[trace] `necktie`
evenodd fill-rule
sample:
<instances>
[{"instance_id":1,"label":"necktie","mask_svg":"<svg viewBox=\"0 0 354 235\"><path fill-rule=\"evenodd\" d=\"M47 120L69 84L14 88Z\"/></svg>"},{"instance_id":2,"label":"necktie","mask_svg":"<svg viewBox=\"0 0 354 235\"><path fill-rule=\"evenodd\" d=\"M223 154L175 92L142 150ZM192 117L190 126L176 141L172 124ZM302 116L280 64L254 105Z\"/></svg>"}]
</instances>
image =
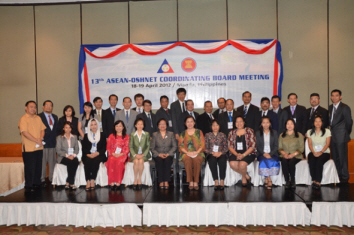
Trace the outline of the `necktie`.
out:
<instances>
[{"instance_id":1,"label":"necktie","mask_svg":"<svg viewBox=\"0 0 354 235\"><path fill-rule=\"evenodd\" d=\"M113 113L113 117L115 117L116 110L114 108Z\"/></svg>"},{"instance_id":2,"label":"necktie","mask_svg":"<svg viewBox=\"0 0 354 235\"><path fill-rule=\"evenodd\" d=\"M337 109L334 105L333 108L333 113L331 121L331 125L332 123L336 113Z\"/></svg>"},{"instance_id":3,"label":"necktie","mask_svg":"<svg viewBox=\"0 0 354 235\"><path fill-rule=\"evenodd\" d=\"M229 122L232 122L232 119L231 112L227 112L229 113L228 117L229 115Z\"/></svg>"},{"instance_id":4,"label":"necktie","mask_svg":"<svg viewBox=\"0 0 354 235\"><path fill-rule=\"evenodd\" d=\"M153 127L152 121L150 113L148 113L148 118L150 122L151 127Z\"/></svg>"},{"instance_id":5,"label":"necktie","mask_svg":"<svg viewBox=\"0 0 354 235\"><path fill-rule=\"evenodd\" d=\"M129 118L128 111L126 111L126 122L128 123L129 122Z\"/></svg>"},{"instance_id":6,"label":"necktie","mask_svg":"<svg viewBox=\"0 0 354 235\"><path fill-rule=\"evenodd\" d=\"M315 111L313 107L311 110L310 117L309 119L311 119L314 112Z\"/></svg>"},{"instance_id":7,"label":"necktie","mask_svg":"<svg viewBox=\"0 0 354 235\"><path fill-rule=\"evenodd\" d=\"M186 111L184 101L182 107L182 112L185 112Z\"/></svg>"},{"instance_id":8,"label":"necktie","mask_svg":"<svg viewBox=\"0 0 354 235\"><path fill-rule=\"evenodd\" d=\"M261 116L265 117L266 116L265 111L263 111L263 115Z\"/></svg>"},{"instance_id":9,"label":"necktie","mask_svg":"<svg viewBox=\"0 0 354 235\"><path fill-rule=\"evenodd\" d=\"M212 118L211 114L208 114L210 119L212 119Z\"/></svg>"},{"instance_id":10,"label":"necktie","mask_svg":"<svg viewBox=\"0 0 354 235\"><path fill-rule=\"evenodd\" d=\"M294 107L291 107L291 112L293 116L294 114Z\"/></svg>"},{"instance_id":11,"label":"necktie","mask_svg":"<svg viewBox=\"0 0 354 235\"><path fill-rule=\"evenodd\" d=\"M168 109L166 109L166 113L168 114Z\"/></svg>"},{"instance_id":12,"label":"necktie","mask_svg":"<svg viewBox=\"0 0 354 235\"><path fill-rule=\"evenodd\" d=\"M244 106L244 119L246 117L247 113L248 109L247 111L247 106Z\"/></svg>"},{"instance_id":13,"label":"necktie","mask_svg":"<svg viewBox=\"0 0 354 235\"><path fill-rule=\"evenodd\" d=\"M101 116L100 111L97 111L98 117L99 122L101 122Z\"/></svg>"},{"instance_id":14,"label":"necktie","mask_svg":"<svg viewBox=\"0 0 354 235\"><path fill-rule=\"evenodd\" d=\"M189 112L190 115L193 116L194 120L195 118L194 113L193 112Z\"/></svg>"},{"instance_id":15,"label":"necktie","mask_svg":"<svg viewBox=\"0 0 354 235\"><path fill-rule=\"evenodd\" d=\"M53 125L52 119L51 118L49 114L48 115L49 121L49 125Z\"/></svg>"},{"instance_id":16,"label":"necktie","mask_svg":"<svg viewBox=\"0 0 354 235\"><path fill-rule=\"evenodd\" d=\"M140 115L141 111L141 108L138 108L138 112Z\"/></svg>"}]
</instances>

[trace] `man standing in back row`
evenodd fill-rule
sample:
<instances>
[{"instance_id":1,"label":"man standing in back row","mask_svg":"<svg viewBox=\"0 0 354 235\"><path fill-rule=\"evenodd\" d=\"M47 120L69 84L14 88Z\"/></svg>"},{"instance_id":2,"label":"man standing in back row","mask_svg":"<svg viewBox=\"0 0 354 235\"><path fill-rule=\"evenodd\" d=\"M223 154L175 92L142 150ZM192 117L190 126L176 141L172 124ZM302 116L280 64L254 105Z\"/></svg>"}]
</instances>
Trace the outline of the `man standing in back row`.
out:
<instances>
[{"instance_id":1,"label":"man standing in back row","mask_svg":"<svg viewBox=\"0 0 354 235\"><path fill-rule=\"evenodd\" d=\"M186 90L183 88L178 88L176 92L177 96L178 99L172 103L171 104L170 108L171 108L172 123L173 131L177 140L179 139L179 134L180 134L178 126L178 119L182 113L186 111L186 104L185 100L186 94Z\"/></svg>"},{"instance_id":2,"label":"man standing in back row","mask_svg":"<svg viewBox=\"0 0 354 235\"><path fill-rule=\"evenodd\" d=\"M249 91L245 91L242 95L242 99L244 103L244 105L238 107L237 110L240 113L242 113L246 121L245 126L246 127L252 128L255 132L256 131L259 129L259 123L257 123L259 119L258 118L259 111L259 107L255 106L256 105L251 104L252 95Z\"/></svg>"}]
</instances>

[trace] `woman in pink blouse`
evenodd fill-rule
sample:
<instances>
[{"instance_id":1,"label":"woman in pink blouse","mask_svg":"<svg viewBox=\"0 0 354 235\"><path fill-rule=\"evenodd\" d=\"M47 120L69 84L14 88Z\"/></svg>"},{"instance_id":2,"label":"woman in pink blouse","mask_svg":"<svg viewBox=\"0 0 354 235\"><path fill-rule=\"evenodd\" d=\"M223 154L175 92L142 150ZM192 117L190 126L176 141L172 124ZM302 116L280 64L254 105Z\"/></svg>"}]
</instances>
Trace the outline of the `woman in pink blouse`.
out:
<instances>
[{"instance_id":1,"label":"woman in pink blouse","mask_svg":"<svg viewBox=\"0 0 354 235\"><path fill-rule=\"evenodd\" d=\"M126 134L126 129L123 121L119 120L114 123L114 129L112 134L108 137L107 142L107 149L108 159L105 164L107 168L108 180L108 184L110 184L110 188L113 190L117 188L120 185L124 175L125 169L125 164L128 160L129 148L129 135Z\"/></svg>"},{"instance_id":2,"label":"woman in pink blouse","mask_svg":"<svg viewBox=\"0 0 354 235\"><path fill-rule=\"evenodd\" d=\"M230 153L229 162L230 160L230 167L235 171L242 175L242 186L245 187L247 186L247 183L250 183L251 179L247 172L247 166L255 160L256 156L256 140L254 132L251 128L245 127L245 119L240 116L236 118L235 123L236 128L229 133L228 140L228 145Z\"/></svg>"}]
</instances>

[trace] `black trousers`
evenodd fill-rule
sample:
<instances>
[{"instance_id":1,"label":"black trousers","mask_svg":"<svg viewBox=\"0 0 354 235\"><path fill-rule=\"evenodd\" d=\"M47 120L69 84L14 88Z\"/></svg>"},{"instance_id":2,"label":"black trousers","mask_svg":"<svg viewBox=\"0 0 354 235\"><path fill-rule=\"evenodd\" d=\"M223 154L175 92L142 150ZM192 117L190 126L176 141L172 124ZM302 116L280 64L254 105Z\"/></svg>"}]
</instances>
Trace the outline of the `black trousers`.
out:
<instances>
[{"instance_id":1,"label":"black trousers","mask_svg":"<svg viewBox=\"0 0 354 235\"><path fill-rule=\"evenodd\" d=\"M77 157L72 160L69 159L65 157L64 156L60 163L67 166L68 178L67 176L66 182L72 185L74 184L76 172L79 164Z\"/></svg>"},{"instance_id":2,"label":"black trousers","mask_svg":"<svg viewBox=\"0 0 354 235\"><path fill-rule=\"evenodd\" d=\"M293 182L295 182L295 176L296 164L302 160L295 158L289 159L281 158L282 169L284 176L286 182L289 182L291 178L292 183ZM290 178L289 176L290 174Z\"/></svg>"},{"instance_id":3,"label":"black trousers","mask_svg":"<svg viewBox=\"0 0 354 235\"><path fill-rule=\"evenodd\" d=\"M212 173L212 174L214 181L219 179L218 175L217 166L219 166L220 181L225 179L226 172L227 160L226 154L222 154L219 158L214 157L212 154L208 154L207 157L208 165Z\"/></svg>"},{"instance_id":4,"label":"black trousers","mask_svg":"<svg viewBox=\"0 0 354 235\"><path fill-rule=\"evenodd\" d=\"M86 181L91 180L96 180L97 175L99 168L100 163L104 161L98 156L99 157L91 158L87 157L83 157L82 159L84 166L85 175Z\"/></svg>"},{"instance_id":5,"label":"black trousers","mask_svg":"<svg viewBox=\"0 0 354 235\"><path fill-rule=\"evenodd\" d=\"M165 182L169 182L170 180L171 172L171 168L173 161L173 156L168 156L167 158L163 159L159 157L154 157L154 159L158 176L158 183Z\"/></svg>"},{"instance_id":6,"label":"black trousers","mask_svg":"<svg viewBox=\"0 0 354 235\"><path fill-rule=\"evenodd\" d=\"M43 150L36 150L38 151L28 152L22 152L22 155L24 164L25 184L25 188L31 188L35 185L39 185L41 184L42 164Z\"/></svg>"},{"instance_id":7,"label":"black trousers","mask_svg":"<svg viewBox=\"0 0 354 235\"><path fill-rule=\"evenodd\" d=\"M324 153L320 156L319 157L315 157L311 151L308 156L308 162L312 179L314 181L321 183L322 178L323 166L330 158L330 154L328 153Z\"/></svg>"},{"instance_id":8,"label":"black trousers","mask_svg":"<svg viewBox=\"0 0 354 235\"><path fill-rule=\"evenodd\" d=\"M341 180L345 180L345 181L349 180L348 163L348 151L347 142L337 143L331 141L331 154L332 158L335 163L339 177Z\"/></svg>"}]
</instances>

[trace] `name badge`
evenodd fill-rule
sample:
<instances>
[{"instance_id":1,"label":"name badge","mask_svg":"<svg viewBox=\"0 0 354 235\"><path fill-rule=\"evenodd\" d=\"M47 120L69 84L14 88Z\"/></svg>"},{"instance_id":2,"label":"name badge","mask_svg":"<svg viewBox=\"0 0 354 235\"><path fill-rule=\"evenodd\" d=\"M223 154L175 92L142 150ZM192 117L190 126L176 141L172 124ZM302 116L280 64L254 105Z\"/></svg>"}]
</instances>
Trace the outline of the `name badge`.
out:
<instances>
[{"instance_id":1,"label":"name badge","mask_svg":"<svg viewBox=\"0 0 354 235\"><path fill-rule=\"evenodd\" d=\"M233 129L233 123L232 122L228 122L228 129Z\"/></svg>"},{"instance_id":2,"label":"name badge","mask_svg":"<svg viewBox=\"0 0 354 235\"><path fill-rule=\"evenodd\" d=\"M323 146L321 145L316 145L315 147L315 151L318 152L320 152L323 148Z\"/></svg>"},{"instance_id":3,"label":"name badge","mask_svg":"<svg viewBox=\"0 0 354 235\"><path fill-rule=\"evenodd\" d=\"M216 152L214 153L219 152L219 146L215 145L213 147L213 152Z\"/></svg>"},{"instance_id":4,"label":"name badge","mask_svg":"<svg viewBox=\"0 0 354 235\"><path fill-rule=\"evenodd\" d=\"M96 153L97 152L97 148L94 146L93 145L90 151L92 153Z\"/></svg>"},{"instance_id":5,"label":"name badge","mask_svg":"<svg viewBox=\"0 0 354 235\"><path fill-rule=\"evenodd\" d=\"M168 121L169 127L172 127L172 121L170 120Z\"/></svg>"},{"instance_id":6,"label":"name badge","mask_svg":"<svg viewBox=\"0 0 354 235\"><path fill-rule=\"evenodd\" d=\"M73 155L74 153L74 148L68 148L68 155Z\"/></svg>"},{"instance_id":7,"label":"name badge","mask_svg":"<svg viewBox=\"0 0 354 235\"><path fill-rule=\"evenodd\" d=\"M142 154L142 149L140 145L139 147L138 154Z\"/></svg>"},{"instance_id":8,"label":"name badge","mask_svg":"<svg viewBox=\"0 0 354 235\"><path fill-rule=\"evenodd\" d=\"M89 133L87 132L88 130L87 126L86 128L85 126L85 134Z\"/></svg>"},{"instance_id":9,"label":"name badge","mask_svg":"<svg viewBox=\"0 0 354 235\"><path fill-rule=\"evenodd\" d=\"M293 118L293 119L296 124L296 118Z\"/></svg>"},{"instance_id":10,"label":"name badge","mask_svg":"<svg viewBox=\"0 0 354 235\"><path fill-rule=\"evenodd\" d=\"M243 143L241 142L237 142L237 150L243 150Z\"/></svg>"},{"instance_id":11,"label":"name badge","mask_svg":"<svg viewBox=\"0 0 354 235\"><path fill-rule=\"evenodd\" d=\"M116 154L120 154L121 152L121 148L117 147L115 151Z\"/></svg>"},{"instance_id":12,"label":"name badge","mask_svg":"<svg viewBox=\"0 0 354 235\"><path fill-rule=\"evenodd\" d=\"M35 148L39 148L41 146L37 144L36 143Z\"/></svg>"},{"instance_id":13,"label":"name badge","mask_svg":"<svg viewBox=\"0 0 354 235\"><path fill-rule=\"evenodd\" d=\"M270 145L265 145L264 148L264 152L266 153L270 153Z\"/></svg>"},{"instance_id":14,"label":"name badge","mask_svg":"<svg viewBox=\"0 0 354 235\"><path fill-rule=\"evenodd\" d=\"M53 130L53 125L49 125L50 129Z\"/></svg>"},{"instance_id":15,"label":"name badge","mask_svg":"<svg viewBox=\"0 0 354 235\"><path fill-rule=\"evenodd\" d=\"M102 129L102 122L99 122L99 128Z\"/></svg>"}]
</instances>

